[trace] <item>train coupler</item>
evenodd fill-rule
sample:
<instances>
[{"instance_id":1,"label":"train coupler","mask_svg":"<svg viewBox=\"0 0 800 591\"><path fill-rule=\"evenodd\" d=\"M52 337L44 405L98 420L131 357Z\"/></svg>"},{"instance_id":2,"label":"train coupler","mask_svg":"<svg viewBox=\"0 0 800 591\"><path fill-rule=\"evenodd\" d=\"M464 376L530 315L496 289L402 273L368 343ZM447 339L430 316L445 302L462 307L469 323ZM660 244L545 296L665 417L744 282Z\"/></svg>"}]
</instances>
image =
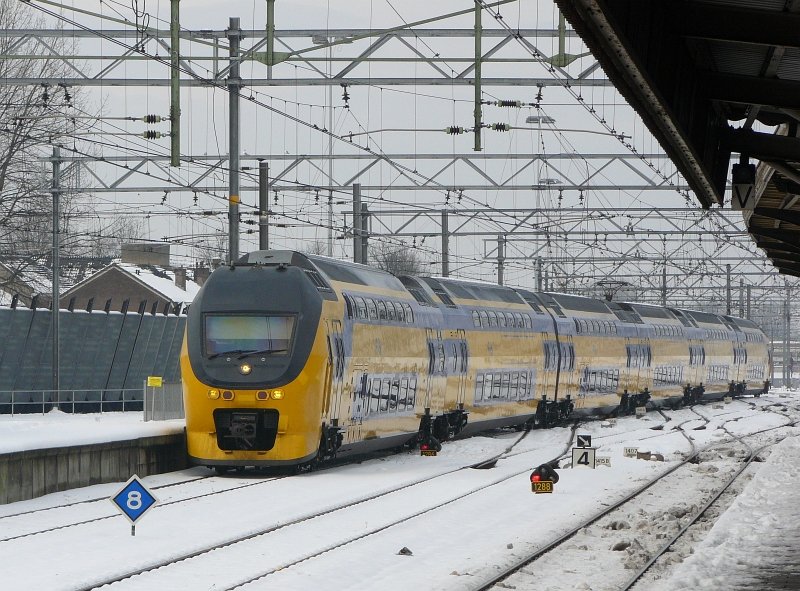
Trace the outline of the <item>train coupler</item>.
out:
<instances>
[{"instance_id":1,"label":"train coupler","mask_svg":"<svg viewBox=\"0 0 800 591\"><path fill-rule=\"evenodd\" d=\"M692 405L700 401L705 391L703 384L693 387L689 384L686 385L683 390L683 405Z\"/></svg>"},{"instance_id":2,"label":"train coupler","mask_svg":"<svg viewBox=\"0 0 800 591\"><path fill-rule=\"evenodd\" d=\"M617 416L622 416L634 414L636 412L636 408L646 406L651 397L651 393L648 388L645 388L638 393L630 394L626 389L621 396L617 412Z\"/></svg>"},{"instance_id":3,"label":"train coupler","mask_svg":"<svg viewBox=\"0 0 800 591\"><path fill-rule=\"evenodd\" d=\"M317 458L321 461L335 458L338 450L342 446L344 435L344 429L337 426L331 426L323 424L320 445Z\"/></svg>"},{"instance_id":4,"label":"train coupler","mask_svg":"<svg viewBox=\"0 0 800 591\"><path fill-rule=\"evenodd\" d=\"M744 395L746 390L746 382L739 382L731 381L729 384L729 396L734 397L739 397Z\"/></svg>"},{"instance_id":5,"label":"train coupler","mask_svg":"<svg viewBox=\"0 0 800 591\"><path fill-rule=\"evenodd\" d=\"M543 395L537 406L534 420L534 424L539 427L546 428L553 427L566 420L570 417L574 409L574 404L569 395L561 400L547 400L547 396Z\"/></svg>"}]
</instances>

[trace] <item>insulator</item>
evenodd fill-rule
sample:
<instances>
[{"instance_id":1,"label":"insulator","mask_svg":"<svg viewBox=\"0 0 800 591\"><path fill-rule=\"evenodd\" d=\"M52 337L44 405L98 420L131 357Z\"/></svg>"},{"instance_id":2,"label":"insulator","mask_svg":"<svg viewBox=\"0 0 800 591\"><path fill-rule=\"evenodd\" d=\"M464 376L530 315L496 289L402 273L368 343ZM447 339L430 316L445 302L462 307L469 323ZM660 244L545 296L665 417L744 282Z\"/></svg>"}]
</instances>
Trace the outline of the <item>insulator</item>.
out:
<instances>
[{"instance_id":1,"label":"insulator","mask_svg":"<svg viewBox=\"0 0 800 591\"><path fill-rule=\"evenodd\" d=\"M149 124L158 123L160 123L163 119L160 115L150 114L149 114L142 117L142 121Z\"/></svg>"},{"instance_id":2,"label":"insulator","mask_svg":"<svg viewBox=\"0 0 800 591\"><path fill-rule=\"evenodd\" d=\"M503 132L509 131L511 127L509 124L505 123L495 123L490 126L491 130Z\"/></svg>"},{"instance_id":3,"label":"insulator","mask_svg":"<svg viewBox=\"0 0 800 591\"><path fill-rule=\"evenodd\" d=\"M455 135L462 134L464 133L464 129L463 127L455 126L450 126L446 128L445 129L446 133L450 135Z\"/></svg>"},{"instance_id":4,"label":"insulator","mask_svg":"<svg viewBox=\"0 0 800 591\"><path fill-rule=\"evenodd\" d=\"M146 131L142 133L142 137L145 139L159 139L162 137L162 133L157 131L149 130Z\"/></svg>"},{"instance_id":5,"label":"insulator","mask_svg":"<svg viewBox=\"0 0 800 591\"><path fill-rule=\"evenodd\" d=\"M518 100L498 100L493 103L497 106L502 107L514 107L519 108L522 106L522 102Z\"/></svg>"}]
</instances>

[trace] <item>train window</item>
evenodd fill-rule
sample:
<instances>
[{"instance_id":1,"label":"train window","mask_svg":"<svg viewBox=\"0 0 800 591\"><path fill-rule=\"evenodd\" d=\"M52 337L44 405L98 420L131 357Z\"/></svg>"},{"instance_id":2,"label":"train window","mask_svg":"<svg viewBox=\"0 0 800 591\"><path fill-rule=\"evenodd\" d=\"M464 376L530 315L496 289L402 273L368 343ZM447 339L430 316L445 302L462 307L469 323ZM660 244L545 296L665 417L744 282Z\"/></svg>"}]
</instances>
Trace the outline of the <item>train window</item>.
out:
<instances>
[{"instance_id":1,"label":"train window","mask_svg":"<svg viewBox=\"0 0 800 591\"><path fill-rule=\"evenodd\" d=\"M514 317L514 314L510 312L506 312L505 314L506 320L506 326L510 328L516 328L516 321Z\"/></svg>"},{"instance_id":2,"label":"train window","mask_svg":"<svg viewBox=\"0 0 800 591\"><path fill-rule=\"evenodd\" d=\"M491 398L496 399L500 397L501 386L503 374L501 373L494 373L491 386Z\"/></svg>"},{"instance_id":3,"label":"train window","mask_svg":"<svg viewBox=\"0 0 800 591\"><path fill-rule=\"evenodd\" d=\"M399 398L399 380L393 380L390 384L388 402L388 412L395 412L398 410Z\"/></svg>"},{"instance_id":4,"label":"train window","mask_svg":"<svg viewBox=\"0 0 800 591\"><path fill-rule=\"evenodd\" d=\"M502 375L501 379L500 398L507 399L509 398L510 373L505 371Z\"/></svg>"},{"instance_id":5,"label":"train window","mask_svg":"<svg viewBox=\"0 0 800 591\"><path fill-rule=\"evenodd\" d=\"M530 329L532 328L532 321L530 315L524 313L523 318L525 328Z\"/></svg>"},{"instance_id":6,"label":"train window","mask_svg":"<svg viewBox=\"0 0 800 591\"><path fill-rule=\"evenodd\" d=\"M353 318L354 312L354 308L353 303L349 295L345 294L344 297L345 302L346 306L346 313L348 318Z\"/></svg>"},{"instance_id":7,"label":"train window","mask_svg":"<svg viewBox=\"0 0 800 591\"><path fill-rule=\"evenodd\" d=\"M517 312L515 312L514 314L513 312L514 321L514 325L515 327L520 329L524 328L524 322L521 314Z\"/></svg>"},{"instance_id":8,"label":"train window","mask_svg":"<svg viewBox=\"0 0 800 591\"><path fill-rule=\"evenodd\" d=\"M366 301L369 319L372 320L377 320L377 308L375 300L371 298L366 298Z\"/></svg>"},{"instance_id":9,"label":"train window","mask_svg":"<svg viewBox=\"0 0 800 591\"><path fill-rule=\"evenodd\" d=\"M481 324L481 326L485 328L489 326L489 321L488 312L484 310L480 310L479 313Z\"/></svg>"},{"instance_id":10,"label":"train window","mask_svg":"<svg viewBox=\"0 0 800 591\"><path fill-rule=\"evenodd\" d=\"M400 381L398 398L397 407L399 411L405 410L407 402L409 386L408 378L403 377Z\"/></svg>"},{"instance_id":11,"label":"train window","mask_svg":"<svg viewBox=\"0 0 800 591\"><path fill-rule=\"evenodd\" d=\"M205 318L205 335L204 349L207 356L219 356L229 352L261 352L272 355L286 355L292 347L295 320L294 316L224 315L207 314Z\"/></svg>"},{"instance_id":12,"label":"train window","mask_svg":"<svg viewBox=\"0 0 800 591\"><path fill-rule=\"evenodd\" d=\"M445 349L443 343L439 341L436 346L437 359L437 363L436 367L437 372L443 374L445 373L446 355Z\"/></svg>"},{"instance_id":13,"label":"train window","mask_svg":"<svg viewBox=\"0 0 800 591\"><path fill-rule=\"evenodd\" d=\"M383 300L377 301L377 306L378 318L381 320L387 320L388 316L386 304Z\"/></svg>"},{"instance_id":14,"label":"train window","mask_svg":"<svg viewBox=\"0 0 800 591\"><path fill-rule=\"evenodd\" d=\"M363 412L364 416L368 416L370 409L370 396L372 384L372 379L368 379L365 373L364 379L362 385L362 398L364 399L363 403Z\"/></svg>"},{"instance_id":15,"label":"train window","mask_svg":"<svg viewBox=\"0 0 800 591\"><path fill-rule=\"evenodd\" d=\"M705 352L703 346L692 345L689 352L690 356L690 365L705 365Z\"/></svg>"},{"instance_id":16,"label":"train window","mask_svg":"<svg viewBox=\"0 0 800 591\"><path fill-rule=\"evenodd\" d=\"M345 354L343 339L340 337L335 337L334 341L336 346L337 356L336 373L336 377L340 378L344 376Z\"/></svg>"},{"instance_id":17,"label":"train window","mask_svg":"<svg viewBox=\"0 0 800 591\"><path fill-rule=\"evenodd\" d=\"M466 342L462 341L460 344L461 348L461 369L460 367L462 373L466 373L468 368L468 348Z\"/></svg>"},{"instance_id":18,"label":"train window","mask_svg":"<svg viewBox=\"0 0 800 591\"><path fill-rule=\"evenodd\" d=\"M405 312L405 317L406 323L410 324L414 322L414 318L413 311L410 305L410 304L403 303L402 306Z\"/></svg>"},{"instance_id":19,"label":"train window","mask_svg":"<svg viewBox=\"0 0 800 591\"><path fill-rule=\"evenodd\" d=\"M511 375L509 394L510 399L514 400L520 398L519 385L519 372L512 372Z\"/></svg>"},{"instance_id":20,"label":"train window","mask_svg":"<svg viewBox=\"0 0 800 591\"><path fill-rule=\"evenodd\" d=\"M381 393L380 404L379 408L380 412L387 412L389 409L389 398L390 386L391 382L388 378L384 378L381 383Z\"/></svg>"},{"instance_id":21,"label":"train window","mask_svg":"<svg viewBox=\"0 0 800 591\"><path fill-rule=\"evenodd\" d=\"M483 396L484 375L482 373L478 373L476 377L475 401L478 402L482 400Z\"/></svg>"},{"instance_id":22,"label":"train window","mask_svg":"<svg viewBox=\"0 0 800 591\"><path fill-rule=\"evenodd\" d=\"M488 317L488 326L491 327L497 327L498 325L497 315L496 312L492 311L487 311Z\"/></svg>"},{"instance_id":23,"label":"train window","mask_svg":"<svg viewBox=\"0 0 800 591\"><path fill-rule=\"evenodd\" d=\"M479 311L473 310L472 313L473 326L478 329L481 325L480 316L478 312Z\"/></svg>"},{"instance_id":24,"label":"train window","mask_svg":"<svg viewBox=\"0 0 800 591\"><path fill-rule=\"evenodd\" d=\"M549 370L556 369L558 356L556 345L556 343L552 341L543 341L544 355L544 369Z\"/></svg>"},{"instance_id":25,"label":"train window","mask_svg":"<svg viewBox=\"0 0 800 591\"><path fill-rule=\"evenodd\" d=\"M498 317L498 326L501 327L505 327L509 326L508 322L508 318L504 312L499 312L497 313Z\"/></svg>"},{"instance_id":26,"label":"train window","mask_svg":"<svg viewBox=\"0 0 800 591\"><path fill-rule=\"evenodd\" d=\"M354 299L356 305L357 317L361 319L367 319L367 309L365 301L362 297L355 296Z\"/></svg>"},{"instance_id":27,"label":"train window","mask_svg":"<svg viewBox=\"0 0 800 591\"><path fill-rule=\"evenodd\" d=\"M410 377L409 380L409 394L407 400L407 410L413 410L415 406L417 382L416 377Z\"/></svg>"},{"instance_id":28,"label":"train window","mask_svg":"<svg viewBox=\"0 0 800 591\"><path fill-rule=\"evenodd\" d=\"M394 303L388 300L386 303L387 312L387 316L389 321L397 321L398 317L397 310Z\"/></svg>"},{"instance_id":29,"label":"train window","mask_svg":"<svg viewBox=\"0 0 800 591\"><path fill-rule=\"evenodd\" d=\"M369 414L374 414L378 412L380 407L380 395L381 379L372 379L370 386L370 395Z\"/></svg>"},{"instance_id":30,"label":"train window","mask_svg":"<svg viewBox=\"0 0 800 591\"><path fill-rule=\"evenodd\" d=\"M571 343L560 343L561 355L561 369L563 370L570 371L574 370L574 364L575 360L574 355L574 345Z\"/></svg>"},{"instance_id":31,"label":"train window","mask_svg":"<svg viewBox=\"0 0 800 591\"><path fill-rule=\"evenodd\" d=\"M529 391L530 383L528 379L528 372L521 372L519 378L519 399L523 400L529 398Z\"/></svg>"}]
</instances>

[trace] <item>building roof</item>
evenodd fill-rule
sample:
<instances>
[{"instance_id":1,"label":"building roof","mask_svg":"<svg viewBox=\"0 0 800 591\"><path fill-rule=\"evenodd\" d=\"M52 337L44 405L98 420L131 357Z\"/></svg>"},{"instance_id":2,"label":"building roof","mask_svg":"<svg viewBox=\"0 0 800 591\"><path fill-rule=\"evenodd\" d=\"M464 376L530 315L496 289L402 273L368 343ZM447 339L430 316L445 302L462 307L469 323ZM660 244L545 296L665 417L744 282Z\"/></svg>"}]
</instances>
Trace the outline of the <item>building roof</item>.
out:
<instances>
[{"instance_id":1,"label":"building roof","mask_svg":"<svg viewBox=\"0 0 800 591\"><path fill-rule=\"evenodd\" d=\"M62 293L62 297L68 297L75 291L91 282L99 281L110 273L117 272L124 274L147 289L154 292L161 297L174 303L190 304L199 290L201 286L187 277L185 282L186 288L182 289L175 284L175 270L149 265L137 265L130 263L114 262L81 282L75 284L68 290Z\"/></svg>"},{"instance_id":2,"label":"building roof","mask_svg":"<svg viewBox=\"0 0 800 591\"><path fill-rule=\"evenodd\" d=\"M23 284L30 287L34 295L38 294L51 295L52 289L52 268L41 262L24 258L4 258L0 263L0 267L9 275L14 275L14 279L9 282L12 286L11 291L13 292L13 284ZM68 260L59 265L59 291L62 293L89 274L93 272L92 264L84 262L76 263Z\"/></svg>"}]
</instances>

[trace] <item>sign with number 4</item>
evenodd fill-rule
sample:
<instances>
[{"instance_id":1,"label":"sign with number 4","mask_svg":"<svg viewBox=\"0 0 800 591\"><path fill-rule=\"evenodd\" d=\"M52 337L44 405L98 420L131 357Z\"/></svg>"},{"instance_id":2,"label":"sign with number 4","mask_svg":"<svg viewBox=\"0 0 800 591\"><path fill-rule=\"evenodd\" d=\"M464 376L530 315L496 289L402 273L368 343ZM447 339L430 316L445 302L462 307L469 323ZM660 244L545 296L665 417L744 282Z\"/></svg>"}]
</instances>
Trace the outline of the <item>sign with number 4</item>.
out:
<instances>
[{"instance_id":1,"label":"sign with number 4","mask_svg":"<svg viewBox=\"0 0 800 591\"><path fill-rule=\"evenodd\" d=\"M142 484L137 475L133 475L126 483L120 491L109 499L115 504L122 514L126 516L132 525L132 535L135 535L135 523L140 518L153 506L157 503L156 497Z\"/></svg>"}]
</instances>

